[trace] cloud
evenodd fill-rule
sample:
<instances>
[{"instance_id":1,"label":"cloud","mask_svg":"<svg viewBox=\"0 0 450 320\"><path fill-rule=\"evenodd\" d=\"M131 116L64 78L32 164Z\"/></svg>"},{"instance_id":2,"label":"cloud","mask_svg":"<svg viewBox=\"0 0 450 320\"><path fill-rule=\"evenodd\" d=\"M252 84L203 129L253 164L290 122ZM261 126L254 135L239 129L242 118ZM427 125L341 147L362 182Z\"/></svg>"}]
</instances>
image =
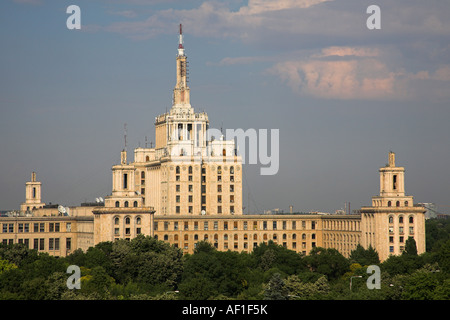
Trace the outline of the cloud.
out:
<instances>
[{"instance_id":1,"label":"cloud","mask_svg":"<svg viewBox=\"0 0 450 320\"><path fill-rule=\"evenodd\" d=\"M258 14L275 11L291 9L298 8L307 8L323 2L332 1L335 0L281 0L277 1L269 0L249 0L248 5L241 8L238 13L245 15L251 15Z\"/></svg>"},{"instance_id":2,"label":"cloud","mask_svg":"<svg viewBox=\"0 0 450 320\"><path fill-rule=\"evenodd\" d=\"M425 70L415 72L406 72L402 67L392 68L385 60L385 56L381 54L379 48L347 47L329 47L324 49L319 53L312 54L308 59L283 61L278 63L266 71L270 74L277 76L297 94L326 99L355 100L412 100L424 98L422 95L425 91L427 97L434 95L442 98L450 96L447 90L435 90L440 87L444 88L450 84L450 65L443 66L431 73ZM440 82L436 88L436 82ZM331 60L327 58L335 57Z\"/></svg>"}]
</instances>

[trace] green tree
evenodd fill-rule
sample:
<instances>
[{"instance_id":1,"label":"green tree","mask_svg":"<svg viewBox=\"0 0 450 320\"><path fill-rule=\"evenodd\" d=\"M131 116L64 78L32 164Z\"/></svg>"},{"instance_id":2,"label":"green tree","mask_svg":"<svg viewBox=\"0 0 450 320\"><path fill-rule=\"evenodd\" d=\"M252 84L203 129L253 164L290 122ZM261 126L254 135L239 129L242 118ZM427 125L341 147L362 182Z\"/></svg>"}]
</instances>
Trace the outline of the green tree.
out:
<instances>
[{"instance_id":1,"label":"green tree","mask_svg":"<svg viewBox=\"0 0 450 320\"><path fill-rule=\"evenodd\" d=\"M311 250L309 255L304 258L306 262L312 271L317 272L321 274L326 275L329 280L336 279L343 275L343 274L349 270L349 261L341 254L335 249L329 248L325 249L325 248L316 247Z\"/></svg>"},{"instance_id":2,"label":"green tree","mask_svg":"<svg viewBox=\"0 0 450 320\"><path fill-rule=\"evenodd\" d=\"M375 249L371 246L370 245L368 249L364 249L359 243L355 249L355 250L351 251L350 256L350 261L355 262L353 263L358 263L363 266L374 265L378 265L380 262L378 254Z\"/></svg>"},{"instance_id":3,"label":"green tree","mask_svg":"<svg viewBox=\"0 0 450 320\"><path fill-rule=\"evenodd\" d=\"M416 242L414 238L409 236L405 243L405 249L402 254L407 255L413 256L417 256L418 255L417 252Z\"/></svg>"},{"instance_id":4,"label":"green tree","mask_svg":"<svg viewBox=\"0 0 450 320\"><path fill-rule=\"evenodd\" d=\"M6 260L1 260L0 258L0 274L4 272L8 271L12 269L17 269L17 267L14 263L10 263L10 262Z\"/></svg>"},{"instance_id":5,"label":"green tree","mask_svg":"<svg viewBox=\"0 0 450 320\"><path fill-rule=\"evenodd\" d=\"M180 299L193 300L205 300L213 297L217 295L217 291L213 282L208 278L201 275L196 275L195 277L191 277L187 279L180 283L179 288Z\"/></svg>"},{"instance_id":6,"label":"green tree","mask_svg":"<svg viewBox=\"0 0 450 320\"><path fill-rule=\"evenodd\" d=\"M270 280L264 292L264 299L267 300L287 300L289 292L284 282L279 273L275 273Z\"/></svg>"}]
</instances>

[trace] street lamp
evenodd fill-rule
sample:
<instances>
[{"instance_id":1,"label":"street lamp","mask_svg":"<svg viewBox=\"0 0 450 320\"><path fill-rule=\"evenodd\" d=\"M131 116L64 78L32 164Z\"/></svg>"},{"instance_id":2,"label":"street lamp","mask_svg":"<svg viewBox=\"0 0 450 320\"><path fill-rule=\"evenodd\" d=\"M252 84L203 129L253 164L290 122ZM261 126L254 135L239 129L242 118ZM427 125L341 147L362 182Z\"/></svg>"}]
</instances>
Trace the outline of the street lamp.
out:
<instances>
[{"instance_id":1,"label":"street lamp","mask_svg":"<svg viewBox=\"0 0 450 320\"><path fill-rule=\"evenodd\" d=\"M352 289L352 279L355 278L362 278L362 276L351 276L350 279L350 292Z\"/></svg>"}]
</instances>

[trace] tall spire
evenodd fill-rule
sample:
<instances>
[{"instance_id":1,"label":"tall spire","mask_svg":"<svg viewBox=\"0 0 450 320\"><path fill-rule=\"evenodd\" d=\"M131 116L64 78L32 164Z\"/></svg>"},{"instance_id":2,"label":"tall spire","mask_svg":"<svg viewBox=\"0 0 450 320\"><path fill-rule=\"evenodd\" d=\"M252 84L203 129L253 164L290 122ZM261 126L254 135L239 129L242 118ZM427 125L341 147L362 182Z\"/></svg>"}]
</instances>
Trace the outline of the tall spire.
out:
<instances>
[{"instance_id":1,"label":"tall spire","mask_svg":"<svg viewBox=\"0 0 450 320\"><path fill-rule=\"evenodd\" d=\"M190 92L189 88L187 84L188 76L187 58L185 55L183 43L182 24L179 24L179 37L178 54L176 58L177 68L177 73L176 84L174 90L174 96L173 106L189 108L191 107L190 102Z\"/></svg>"}]
</instances>

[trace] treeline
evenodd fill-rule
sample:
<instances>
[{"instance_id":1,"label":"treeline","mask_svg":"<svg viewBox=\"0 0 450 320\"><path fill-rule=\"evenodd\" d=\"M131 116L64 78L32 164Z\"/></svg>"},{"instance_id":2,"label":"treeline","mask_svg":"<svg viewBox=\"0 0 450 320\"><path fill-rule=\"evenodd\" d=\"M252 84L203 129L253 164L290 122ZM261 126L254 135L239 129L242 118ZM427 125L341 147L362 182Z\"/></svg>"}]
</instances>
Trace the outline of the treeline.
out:
<instances>
[{"instance_id":1,"label":"treeline","mask_svg":"<svg viewBox=\"0 0 450 320\"><path fill-rule=\"evenodd\" d=\"M164 299L242 299L280 299L373 299L382 300L425 299L450 300L450 220L429 220L426 227L428 244L426 253L418 256L414 240L408 239L404 253L399 256L392 256L381 264L375 250L357 247L347 259L334 249L314 248L306 257L272 242L259 244L251 253L226 251L217 251L209 242L199 242L193 254L183 254L181 250L151 237L141 235L129 241L103 242L85 251L78 250L63 259L29 249L19 244L0 246L0 299L54 300L91 299L125 300ZM69 275L66 270L71 264L81 268L81 289L70 289L66 286ZM369 289L366 283L371 274L366 272L369 265L378 265L381 271L381 289Z\"/></svg>"}]
</instances>

